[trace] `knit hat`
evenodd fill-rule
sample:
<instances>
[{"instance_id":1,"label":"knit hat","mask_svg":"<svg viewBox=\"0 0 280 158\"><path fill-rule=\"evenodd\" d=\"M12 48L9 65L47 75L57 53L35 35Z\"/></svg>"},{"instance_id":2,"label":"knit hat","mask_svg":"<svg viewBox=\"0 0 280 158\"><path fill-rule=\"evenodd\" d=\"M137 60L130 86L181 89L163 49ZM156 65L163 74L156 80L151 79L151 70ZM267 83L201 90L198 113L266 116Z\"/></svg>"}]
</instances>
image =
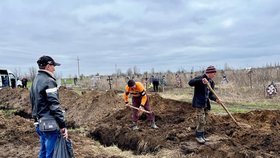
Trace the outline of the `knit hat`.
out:
<instances>
[{"instance_id":1,"label":"knit hat","mask_svg":"<svg viewBox=\"0 0 280 158\"><path fill-rule=\"evenodd\" d=\"M127 84L128 84L128 87L133 87L135 85L135 81L133 80L129 80Z\"/></svg>"},{"instance_id":2,"label":"knit hat","mask_svg":"<svg viewBox=\"0 0 280 158\"><path fill-rule=\"evenodd\" d=\"M206 73L216 73L216 68L213 66L209 66L208 68L207 66Z\"/></svg>"}]
</instances>

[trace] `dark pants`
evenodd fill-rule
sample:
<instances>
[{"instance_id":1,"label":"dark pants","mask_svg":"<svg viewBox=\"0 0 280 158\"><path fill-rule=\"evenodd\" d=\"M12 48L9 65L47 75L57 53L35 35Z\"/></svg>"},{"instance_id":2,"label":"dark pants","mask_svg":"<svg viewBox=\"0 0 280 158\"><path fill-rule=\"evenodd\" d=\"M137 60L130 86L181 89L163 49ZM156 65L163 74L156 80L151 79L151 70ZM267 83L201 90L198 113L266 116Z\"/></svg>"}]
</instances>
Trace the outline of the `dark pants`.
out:
<instances>
[{"instance_id":1,"label":"dark pants","mask_svg":"<svg viewBox=\"0 0 280 158\"><path fill-rule=\"evenodd\" d=\"M132 97L132 106L139 108L141 104L141 101L142 97ZM132 109L132 118L133 122L137 122L139 118L138 114L139 110L135 109ZM146 113L147 116L149 121L152 122L156 121L155 120L154 114L152 113ZM148 97L145 106L144 104L144 109L147 111L151 111L151 108L149 104L149 99Z\"/></svg>"},{"instance_id":2,"label":"dark pants","mask_svg":"<svg viewBox=\"0 0 280 158\"><path fill-rule=\"evenodd\" d=\"M40 131L39 126L36 127L36 132L39 136L40 138L40 142L41 146L40 151L39 158L52 158L54 152L54 148L56 143L56 141L60 133L59 130L54 131L44 132Z\"/></svg>"},{"instance_id":3,"label":"dark pants","mask_svg":"<svg viewBox=\"0 0 280 158\"><path fill-rule=\"evenodd\" d=\"M158 92L159 82L160 81L153 81L153 88L155 92Z\"/></svg>"}]
</instances>

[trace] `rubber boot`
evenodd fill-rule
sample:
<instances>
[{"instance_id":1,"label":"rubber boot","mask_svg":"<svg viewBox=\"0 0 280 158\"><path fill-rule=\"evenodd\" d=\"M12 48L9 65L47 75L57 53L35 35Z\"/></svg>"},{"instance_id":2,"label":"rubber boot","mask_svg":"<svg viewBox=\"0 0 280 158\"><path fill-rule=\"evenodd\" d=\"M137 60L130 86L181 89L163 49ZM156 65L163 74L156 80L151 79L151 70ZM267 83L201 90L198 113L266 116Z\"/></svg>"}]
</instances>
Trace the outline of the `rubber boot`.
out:
<instances>
[{"instance_id":1,"label":"rubber boot","mask_svg":"<svg viewBox=\"0 0 280 158\"><path fill-rule=\"evenodd\" d=\"M210 139L205 137L205 132L203 132L202 138L206 141L210 141Z\"/></svg>"},{"instance_id":2,"label":"rubber boot","mask_svg":"<svg viewBox=\"0 0 280 158\"><path fill-rule=\"evenodd\" d=\"M196 132L196 139L198 143L203 144L205 143L205 140L203 138L203 133L205 132Z\"/></svg>"},{"instance_id":3,"label":"rubber boot","mask_svg":"<svg viewBox=\"0 0 280 158\"><path fill-rule=\"evenodd\" d=\"M140 128L137 126L137 122L133 122L132 125L132 130L138 130Z\"/></svg>"},{"instance_id":4,"label":"rubber boot","mask_svg":"<svg viewBox=\"0 0 280 158\"><path fill-rule=\"evenodd\" d=\"M158 129L158 127L155 123L155 122L154 120L151 124L151 128Z\"/></svg>"}]
</instances>

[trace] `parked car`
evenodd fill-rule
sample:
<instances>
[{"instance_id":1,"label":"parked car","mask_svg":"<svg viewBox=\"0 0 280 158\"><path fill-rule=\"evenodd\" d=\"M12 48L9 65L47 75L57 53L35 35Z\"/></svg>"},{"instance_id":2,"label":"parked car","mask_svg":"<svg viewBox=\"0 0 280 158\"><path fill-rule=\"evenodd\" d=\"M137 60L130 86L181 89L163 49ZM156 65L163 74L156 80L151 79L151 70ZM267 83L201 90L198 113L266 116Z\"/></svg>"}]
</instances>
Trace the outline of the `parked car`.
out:
<instances>
[{"instance_id":1,"label":"parked car","mask_svg":"<svg viewBox=\"0 0 280 158\"><path fill-rule=\"evenodd\" d=\"M16 78L15 74L7 69L4 69L0 68L0 89L4 87L10 87L15 88L16 86Z\"/></svg>"}]
</instances>

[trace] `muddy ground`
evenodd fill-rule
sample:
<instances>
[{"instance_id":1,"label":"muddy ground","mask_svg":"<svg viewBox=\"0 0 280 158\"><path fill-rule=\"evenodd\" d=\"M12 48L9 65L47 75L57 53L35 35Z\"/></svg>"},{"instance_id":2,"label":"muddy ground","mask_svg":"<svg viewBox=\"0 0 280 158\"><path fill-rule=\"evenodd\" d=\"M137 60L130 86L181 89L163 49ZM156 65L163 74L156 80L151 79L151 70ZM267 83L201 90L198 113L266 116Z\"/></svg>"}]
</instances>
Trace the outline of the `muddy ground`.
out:
<instances>
[{"instance_id":1,"label":"muddy ground","mask_svg":"<svg viewBox=\"0 0 280 158\"><path fill-rule=\"evenodd\" d=\"M61 87L59 91L61 103L66 112L66 118L70 137L73 141L76 158L105 157L124 157L117 153L106 153L101 151L97 151L98 142L105 146L110 146L114 145L123 150L130 150L136 155L148 155L151 157L164 157L163 150L175 151L176 155L166 157L217 157L240 158L244 157L252 158L257 157L261 158L280 157L280 111L254 111L247 113L233 115L237 121L251 126L251 128L245 127L241 128L234 123L229 116L212 115L210 112L206 136L211 140L203 145L199 145L194 138L195 119L194 111L190 103L182 102L163 98L156 94L150 94L150 99L159 129L151 129L144 113L139 122L140 130L136 131L131 130L130 126L131 122L131 109L124 107L121 95L114 91L101 92L97 91L84 91L81 96L69 89ZM39 139L34 131L33 122L31 119L31 107L29 99L29 93L27 89L2 89L0 92L0 130L0 158L13 158L18 157L25 158L32 158L37 157L39 150Z\"/></svg>"}]
</instances>

